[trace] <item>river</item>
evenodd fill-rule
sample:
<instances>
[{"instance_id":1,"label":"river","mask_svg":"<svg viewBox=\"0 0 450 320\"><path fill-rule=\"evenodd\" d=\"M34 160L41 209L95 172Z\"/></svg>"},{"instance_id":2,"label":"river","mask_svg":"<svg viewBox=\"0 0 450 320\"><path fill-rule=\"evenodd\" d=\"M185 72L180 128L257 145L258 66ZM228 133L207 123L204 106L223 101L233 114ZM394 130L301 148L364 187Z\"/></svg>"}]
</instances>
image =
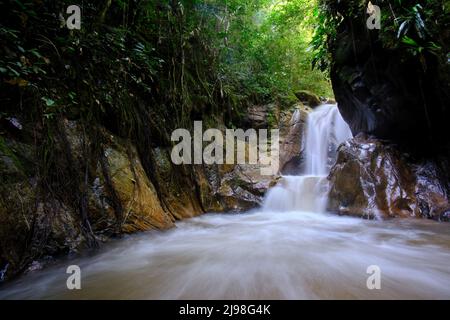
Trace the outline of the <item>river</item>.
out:
<instances>
[{"instance_id":1,"label":"river","mask_svg":"<svg viewBox=\"0 0 450 320\"><path fill-rule=\"evenodd\" d=\"M176 228L166 232L149 232L131 236L107 244L95 255L60 261L55 265L38 272L32 272L0 288L0 299L450 299L450 240L449 225L424 220L408 219L395 219L387 221L369 221L357 218L341 217L326 213L327 185L326 174L332 164L337 146L352 135L333 105L325 105L313 112L308 120L305 167L299 176L284 177L280 184L268 192L263 207L243 214L209 214L177 223ZM78 265L81 270L81 290L68 290L66 269L70 265ZM380 289L369 289L367 282L371 265L379 270Z\"/></svg>"}]
</instances>

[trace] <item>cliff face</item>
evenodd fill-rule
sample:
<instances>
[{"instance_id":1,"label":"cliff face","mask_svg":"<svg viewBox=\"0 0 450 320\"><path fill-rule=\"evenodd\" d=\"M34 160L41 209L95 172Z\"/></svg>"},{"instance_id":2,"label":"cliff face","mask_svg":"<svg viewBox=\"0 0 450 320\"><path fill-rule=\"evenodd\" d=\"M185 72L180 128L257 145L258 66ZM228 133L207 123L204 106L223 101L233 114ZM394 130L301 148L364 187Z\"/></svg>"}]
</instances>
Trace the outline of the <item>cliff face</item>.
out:
<instances>
[{"instance_id":1,"label":"cliff face","mask_svg":"<svg viewBox=\"0 0 450 320\"><path fill-rule=\"evenodd\" d=\"M41 268L59 256L77 254L83 250L96 248L108 240L139 231L162 230L174 227L176 221L208 212L234 212L248 210L260 205L267 189L275 184L278 177L261 175L259 165L175 165L170 158L172 147L156 142L150 143L143 154L132 140L121 137L98 124L95 128L95 136L87 135L84 126L76 120L60 119L52 146L52 153L56 155L50 172L42 172L41 159L42 146L34 142L32 138L40 128L34 123L12 118L3 123L0 139L0 175L2 182L0 189L0 269L1 280L6 280L29 269ZM292 150L292 146L283 142L292 142L304 128L304 123L300 123L299 111L304 110L301 118L303 122L308 108L300 104L282 112L276 104L258 107L261 111L256 119L250 113L247 125L255 127L261 119L277 121L271 124L281 128L281 155L286 163L299 156L300 150Z\"/></svg>"},{"instance_id":2,"label":"cliff face","mask_svg":"<svg viewBox=\"0 0 450 320\"><path fill-rule=\"evenodd\" d=\"M65 16L69 1L39 1L27 7L16 1L5 1L0 4L1 27L0 32L0 99L2 106L0 115L0 282L28 269L31 262L35 268L59 255L76 253L82 249L98 247L104 241L132 232L171 228L177 220L212 211L244 210L258 205L273 177L259 178L257 168L246 166L174 165L169 157L172 149L171 134L177 128L191 129L194 120L203 120L205 127L224 128L225 124L239 126L240 117L236 102L223 90L217 69L219 60L211 41L202 31L200 24L194 33L182 27L186 17L194 19L195 7L174 2L167 6L149 1L147 10L141 10L135 2L125 9L120 4L109 1L107 6L96 3L84 3L81 30L71 30L61 25L60 18Z\"/></svg>"},{"instance_id":3,"label":"cliff face","mask_svg":"<svg viewBox=\"0 0 450 320\"><path fill-rule=\"evenodd\" d=\"M446 128L450 113L449 102L449 65L444 57L439 57L431 51L425 50L411 54L409 48L396 38L397 32L391 25L395 14L397 18L403 17L403 12L410 3L403 4L404 8L397 6L389 8L387 4L381 1L371 1L380 7L384 18L380 30L369 30L366 25L366 4L361 6L362 1L341 1L340 3L331 5L330 10L341 15L343 20L337 28L335 38L329 42L332 56L331 77L335 94L341 113L350 126L354 134L365 133L384 139L390 140L406 147L410 150L425 153L448 153L450 145ZM445 26L447 21L437 21L442 30L441 34L433 35L445 43L448 38L448 32ZM436 41L430 35L426 43ZM395 41L401 44L393 44L389 41ZM439 10L449 10L444 7Z\"/></svg>"},{"instance_id":4,"label":"cliff face","mask_svg":"<svg viewBox=\"0 0 450 320\"><path fill-rule=\"evenodd\" d=\"M426 10L407 1L399 5L388 6L384 1L371 1L380 7L383 17L380 30L369 30L366 24L367 1L323 1L327 6L328 13L340 19L334 35L329 37L328 47L331 54L331 77L336 99L341 113L357 138L340 148L337 165L330 174L331 188L329 209L338 213L370 217L418 216L446 219L449 210L450 178L448 171L448 160L450 156L450 140L447 127L450 114L449 102L449 65L445 56L449 34L445 27L448 23L448 16L442 15L450 9L434 1L428 2ZM415 39L400 37L399 26L407 18L412 24L406 35ZM418 16L425 21L426 29L423 34L417 34L419 28L412 26ZM438 43L444 54L429 49L431 43Z\"/></svg>"}]
</instances>

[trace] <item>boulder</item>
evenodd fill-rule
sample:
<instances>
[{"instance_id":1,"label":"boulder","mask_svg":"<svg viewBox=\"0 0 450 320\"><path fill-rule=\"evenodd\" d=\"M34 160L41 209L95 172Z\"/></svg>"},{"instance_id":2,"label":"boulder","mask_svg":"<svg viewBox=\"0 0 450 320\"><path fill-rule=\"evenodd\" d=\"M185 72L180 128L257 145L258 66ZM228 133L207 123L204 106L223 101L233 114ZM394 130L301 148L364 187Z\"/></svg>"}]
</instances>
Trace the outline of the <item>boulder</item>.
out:
<instances>
[{"instance_id":1,"label":"boulder","mask_svg":"<svg viewBox=\"0 0 450 320\"><path fill-rule=\"evenodd\" d=\"M315 94L309 91L305 90L302 90L295 92L295 96L299 99L299 101L313 108L321 104L321 101L319 97Z\"/></svg>"},{"instance_id":2,"label":"boulder","mask_svg":"<svg viewBox=\"0 0 450 320\"><path fill-rule=\"evenodd\" d=\"M449 199L450 189L450 184L445 182L450 180L446 175L448 175L449 162L445 159L439 159L435 161L427 161L421 164L416 167L416 192L417 203L422 215L427 218L444 221L449 221L450 215L450 203Z\"/></svg>"},{"instance_id":3,"label":"boulder","mask_svg":"<svg viewBox=\"0 0 450 320\"><path fill-rule=\"evenodd\" d=\"M299 174L303 159L301 155L305 146L305 141L304 136L306 128L306 122L308 115L312 110L312 109L300 103L296 105L288 112L283 112L280 121L280 173L287 175L293 174L291 175Z\"/></svg>"},{"instance_id":4,"label":"boulder","mask_svg":"<svg viewBox=\"0 0 450 320\"><path fill-rule=\"evenodd\" d=\"M425 217L437 219L446 219L447 212L450 208L448 198L447 187L438 176L439 169L433 164L418 163L413 165L411 160L401 153L393 146L389 145L382 141L361 134L340 146L336 163L329 176L330 185L328 210L340 214L356 216L372 219L382 219L396 217Z\"/></svg>"},{"instance_id":5,"label":"boulder","mask_svg":"<svg viewBox=\"0 0 450 320\"><path fill-rule=\"evenodd\" d=\"M264 196L268 189L276 185L276 184L280 176L273 176L261 175L259 166L247 164L245 165L237 165L229 172L224 174L221 180L220 188L218 190L218 195L226 211L245 211L259 206L262 204Z\"/></svg>"}]
</instances>

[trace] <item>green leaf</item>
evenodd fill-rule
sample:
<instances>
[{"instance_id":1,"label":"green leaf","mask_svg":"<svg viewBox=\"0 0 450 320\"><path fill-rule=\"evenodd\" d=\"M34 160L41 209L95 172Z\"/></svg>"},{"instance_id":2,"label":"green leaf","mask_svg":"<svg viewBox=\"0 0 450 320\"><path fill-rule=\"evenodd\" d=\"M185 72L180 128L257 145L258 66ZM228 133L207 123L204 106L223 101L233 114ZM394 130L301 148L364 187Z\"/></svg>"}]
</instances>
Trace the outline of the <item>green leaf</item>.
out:
<instances>
[{"instance_id":1,"label":"green leaf","mask_svg":"<svg viewBox=\"0 0 450 320\"><path fill-rule=\"evenodd\" d=\"M40 98L47 104L45 105L49 107L55 105L55 101L51 99L46 97L45 97Z\"/></svg>"},{"instance_id":2,"label":"green leaf","mask_svg":"<svg viewBox=\"0 0 450 320\"><path fill-rule=\"evenodd\" d=\"M418 43L413 39L407 36L405 36L402 38L402 42L405 44L416 47L419 47Z\"/></svg>"}]
</instances>

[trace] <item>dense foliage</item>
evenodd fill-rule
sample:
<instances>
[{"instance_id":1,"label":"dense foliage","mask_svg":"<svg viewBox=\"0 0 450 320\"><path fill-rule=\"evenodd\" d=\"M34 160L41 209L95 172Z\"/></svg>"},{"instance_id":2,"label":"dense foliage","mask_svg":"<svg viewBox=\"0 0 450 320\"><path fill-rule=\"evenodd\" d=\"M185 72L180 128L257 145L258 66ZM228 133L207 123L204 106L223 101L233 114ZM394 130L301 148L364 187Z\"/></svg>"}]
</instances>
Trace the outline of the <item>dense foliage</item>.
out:
<instances>
[{"instance_id":1,"label":"dense foliage","mask_svg":"<svg viewBox=\"0 0 450 320\"><path fill-rule=\"evenodd\" d=\"M152 182L161 204L168 207L168 197L180 197L181 190L191 189L187 196L200 195L193 166L173 166L165 158L172 145L170 137L173 130L180 127L190 128L194 120L203 120L206 125L217 127L244 126L248 106L276 101L280 106L290 106L295 102L294 91L308 89L325 96L332 96L327 75L311 68L312 52L308 50L315 18L310 14L315 1L299 0L282 1L256 0L107 0L95 1L43 0L5 0L0 2L0 156L0 181L0 222L2 226L0 238L0 281L11 260L10 273L20 272L35 257L43 253L58 254L69 248L66 231L52 239L49 225L69 212L75 213L88 247L97 245L92 222L97 221L97 230L103 235L120 235L122 226L128 215L114 186L110 161L112 140L123 142L132 167L138 159L147 178ZM109 213L116 217L111 221L104 221L107 214L99 214L96 221L97 207L90 205L92 194L98 191L98 180L104 190ZM67 13L67 7L77 4L81 7L81 29L70 30L65 23L72 13ZM64 244L52 246L49 242L56 238ZM138 179L134 167L129 169L133 171L133 186ZM273 125L274 114L266 121ZM103 203L99 210L107 210ZM18 215L25 217L18 223Z\"/></svg>"},{"instance_id":2,"label":"dense foliage","mask_svg":"<svg viewBox=\"0 0 450 320\"><path fill-rule=\"evenodd\" d=\"M321 0L317 10L318 21L316 31L312 41L315 52L314 62L324 71L328 68L330 61L330 54L334 49L336 38L336 33L344 19L360 19L363 24L369 16L365 14L369 3L380 6L381 12L381 28L378 33L384 49L400 51L405 59L413 58L419 60L425 72L427 67L427 59L439 59L442 65L446 65L449 55L450 2L443 0L426 0L422 1L412 0L385 0L363 1L349 1L344 5L336 1L326 0Z\"/></svg>"},{"instance_id":3,"label":"dense foliage","mask_svg":"<svg viewBox=\"0 0 450 320\"><path fill-rule=\"evenodd\" d=\"M322 95L332 95L326 74L311 68L312 52L307 51L315 18L310 13L315 1L299 0L275 2L267 0L119 0L85 1L78 3L81 8L81 29L70 30L66 24L68 6L76 4L71 0L7 0L0 3L0 153L12 155L11 148L4 142L11 141L36 146L28 163L18 163L26 176L35 181L41 202L48 198L57 199L79 213L86 235L90 234L88 203L89 181L94 180L97 168L101 167L116 215L122 218L122 210L113 190L107 168L106 152L109 141L104 129L136 146L139 158L148 176L159 190L154 174L156 161L150 149L171 147L170 135L178 127L190 128L194 120L202 120L209 126L243 126L248 106L276 101L286 107L293 103L295 90L308 89ZM68 120L75 121L84 134L76 145L81 148L75 157L68 132Z\"/></svg>"},{"instance_id":4,"label":"dense foliage","mask_svg":"<svg viewBox=\"0 0 450 320\"><path fill-rule=\"evenodd\" d=\"M77 117L96 119L107 118L109 126L116 126L116 131L131 130L149 121L154 129L163 121L169 121L169 127L184 126L194 117L206 114L224 114L227 122L238 119L249 104L276 101L291 103L294 90L308 89L323 95L332 96L329 84L324 74L311 68L312 53L307 50L314 20L311 14L315 1L297 0L276 2L265 0L242 1L212 0L165 0L105 1L101 4L82 3L82 29L69 31L65 26L66 8L74 1L7 1L2 6L0 36L2 40L0 66L3 105L14 113L20 96L28 100L20 103L45 121L62 114ZM144 107L136 103L137 97L145 100ZM135 116L144 112L149 117ZM3 109L2 115L7 117L8 111ZM132 108L145 108L138 112Z\"/></svg>"}]
</instances>

